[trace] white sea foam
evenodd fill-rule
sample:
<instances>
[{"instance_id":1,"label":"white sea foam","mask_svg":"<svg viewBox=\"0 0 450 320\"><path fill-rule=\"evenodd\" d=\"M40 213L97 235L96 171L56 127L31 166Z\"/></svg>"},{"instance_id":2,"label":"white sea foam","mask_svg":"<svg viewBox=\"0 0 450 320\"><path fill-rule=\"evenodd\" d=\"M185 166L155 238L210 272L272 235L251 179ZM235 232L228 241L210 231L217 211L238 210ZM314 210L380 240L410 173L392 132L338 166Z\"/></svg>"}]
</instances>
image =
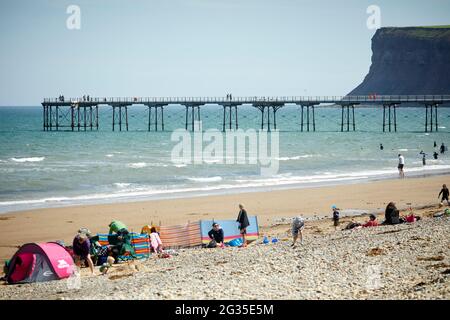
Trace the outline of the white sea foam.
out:
<instances>
[{"instance_id":1,"label":"white sea foam","mask_svg":"<svg viewBox=\"0 0 450 320\"><path fill-rule=\"evenodd\" d=\"M196 178L190 177L192 178L187 178L188 180L196 182L215 182L222 181L222 177L218 176L214 176L216 177L208 177L200 178Z\"/></svg>"},{"instance_id":2,"label":"white sea foam","mask_svg":"<svg viewBox=\"0 0 450 320\"><path fill-rule=\"evenodd\" d=\"M20 158L16 158L12 157L14 158L9 159L15 162L23 163L26 162L39 162L44 160L46 158L44 157L36 157Z\"/></svg>"},{"instance_id":3,"label":"white sea foam","mask_svg":"<svg viewBox=\"0 0 450 320\"><path fill-rule=\"evenodd\" d=\"M115 155L111 154L107 154L104 156L109 157L113 157Z\"/></svg>"},{"instance_id":4,"label":"white sea foam","mask_svg":"<svg viewBox=\"0 0 450 320\"><path fill-rule=\"evenodd\" d=\"M130 186L132 184L128 183L114 183L115 186L119 188L125 188Z\"/></svg>"},{"instance_id":5,"label":"white sea foam","mask_svg":"<svg viewBox=\"0 0 450 320\"><path fill-rule=\"evenodd\" d=\"M139 162L137 163L130 163L127 165L129 168L133 168L137 169L139 168L143 168L147 166L147 163L143 162Z\"/></svg>"},{"instance_id":6,"label":"white sea foam","mask_svg":"<svg viewBox=\"0 0 450 320\"><path fill-rule=\"evenodd\" d=\"M314 155L298 155L300 156L287 157L283 157L275 158L275 160L282 161L299 160L301 159L314 157Z\"/></svg>"}]
</instances>

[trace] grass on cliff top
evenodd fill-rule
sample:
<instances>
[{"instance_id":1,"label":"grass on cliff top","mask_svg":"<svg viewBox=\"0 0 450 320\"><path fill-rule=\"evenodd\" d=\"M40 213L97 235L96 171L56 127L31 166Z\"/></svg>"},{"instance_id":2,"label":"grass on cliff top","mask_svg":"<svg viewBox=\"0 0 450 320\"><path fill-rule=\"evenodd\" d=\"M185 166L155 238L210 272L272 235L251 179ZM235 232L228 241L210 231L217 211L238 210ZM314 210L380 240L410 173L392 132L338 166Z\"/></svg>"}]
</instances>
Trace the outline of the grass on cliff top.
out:
<instances>
[{"instance_id":1,"label":"grass on cliff top","mask_svg":"<svg viewBox=\"0 0 450 320\"><path fill-rule=\"evenodd\" d=\"M391 27L383 28L384 33L391 35L404 36L420 38L450 38L450 25L441 25L439 26L430 26L408 27Z\"/></svg>"}]
</instances>

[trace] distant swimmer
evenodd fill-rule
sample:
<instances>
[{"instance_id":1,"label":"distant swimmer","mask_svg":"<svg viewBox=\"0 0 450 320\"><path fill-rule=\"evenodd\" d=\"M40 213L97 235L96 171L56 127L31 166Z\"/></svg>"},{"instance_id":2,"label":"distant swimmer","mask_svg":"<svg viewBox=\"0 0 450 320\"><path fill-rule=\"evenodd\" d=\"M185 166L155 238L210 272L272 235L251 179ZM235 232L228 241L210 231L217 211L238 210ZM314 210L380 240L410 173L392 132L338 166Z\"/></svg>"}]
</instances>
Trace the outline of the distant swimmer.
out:
<instances>
[{"instance_id":1,"label":"distant swimmer","mask_svg":"<svg viewBox=\"0 0 450 320\"><path fill-rule=\"evenodd\" d=\"M422 153L422 162L425 167L426 164L426 154L424 153Z\"/></svg>"},{"instance_id":2,"label":"distant swimmer","mask_svg":"<svg viewBox=\"0 0 450 320\"><path fill-rule=\"evenodd\" d=\"M434 148L438 147L437 146L437 144L435 140L434 142Z\"/></svg>"},{"instance_id":3,"label":"distant swimmer","mask_svg":"<svg viewBox=\"0 0 450 320\"><path fill-rule=\"evenodd\" d=\"M398 165L398 169L400 178L404 178L405 177L404 172L405 159L404 159L403 155L399 154L398 155L399 162Z\"/></svg>"},{"instance_id":4,"label":"distant swimmer","mask_svg":"<svg viewBox=\"0 0 450 320\"><path fill-rule=\"evenodd\" d=\"M446 149L446 148L444 144L443 142L440 148L440 153L443 154L445 153Z\"/></svg>"},{"instance_id":5,"label":"distant swimmer","mask_svg":"<svg viewBox=\"0 0 450 320\"><path fill-rule=\"evenodd\" d=\"M384 148L383 144L380 144L380 150L384 150Z\"/></svg>"},{"instance_id":6,"label":"distant swimmer","mask_svg":"<svg viewBox=\"0 0 450 320\"><path fill-rule=\"evenodd\" d=\"M437 160L438 158L438 154L439 153L435 152L433 154L434 159Z\"/></svg>"}]
</instances>

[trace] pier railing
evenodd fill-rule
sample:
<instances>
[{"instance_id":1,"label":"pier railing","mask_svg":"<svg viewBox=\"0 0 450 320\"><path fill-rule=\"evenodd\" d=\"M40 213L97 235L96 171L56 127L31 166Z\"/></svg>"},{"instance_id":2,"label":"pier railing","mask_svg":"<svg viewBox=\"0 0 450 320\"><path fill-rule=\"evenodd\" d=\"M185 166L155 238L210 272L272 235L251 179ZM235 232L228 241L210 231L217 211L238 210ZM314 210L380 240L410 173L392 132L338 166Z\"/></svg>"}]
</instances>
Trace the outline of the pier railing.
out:
<instances>
[{"instance_id":1,"label":"pier railing","mask_svg":"<svg viewBox=\"0 0 450 320\"><path fill-rule=\"evenodd\" d=\"M224 97L91 97L80 97L60 99L61 98L45 98L43 103L84 103L107 104L112 103L116 104L120 103L127 104L165 103L167 104L200 103L206 104L230 103L261 103L270 102L290 104L291 103L338 103L383 103L396 102L400 103L415 102L450 102L450 95L359 95L355 96L261 96L239 97L232 97L231 99Z\"/></svg>"}]
</instances>

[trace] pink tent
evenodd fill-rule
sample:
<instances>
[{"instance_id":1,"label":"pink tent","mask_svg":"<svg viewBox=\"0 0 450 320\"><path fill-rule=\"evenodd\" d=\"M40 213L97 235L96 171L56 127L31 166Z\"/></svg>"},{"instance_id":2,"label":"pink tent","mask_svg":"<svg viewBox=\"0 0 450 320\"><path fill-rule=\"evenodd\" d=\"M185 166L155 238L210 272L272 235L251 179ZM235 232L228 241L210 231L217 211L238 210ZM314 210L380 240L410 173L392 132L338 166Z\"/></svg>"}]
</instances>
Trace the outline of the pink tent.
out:
<instances>
[{"instance_id":1,"label":"pink tent","mask_svg":"<svg viewBox=\"0 0 450 320\"><path fill-rule=\"evenodd\" d=\"M25 244L15 253L10 262L8 270L7 279L8 283L18 283L41 282L53 280L57 280L69 277L74 272L74 262L72 258L65 248L57 243L50 242L48 243L42 243L38 244L34 243Z\"/></svg>"}]
</instances>

